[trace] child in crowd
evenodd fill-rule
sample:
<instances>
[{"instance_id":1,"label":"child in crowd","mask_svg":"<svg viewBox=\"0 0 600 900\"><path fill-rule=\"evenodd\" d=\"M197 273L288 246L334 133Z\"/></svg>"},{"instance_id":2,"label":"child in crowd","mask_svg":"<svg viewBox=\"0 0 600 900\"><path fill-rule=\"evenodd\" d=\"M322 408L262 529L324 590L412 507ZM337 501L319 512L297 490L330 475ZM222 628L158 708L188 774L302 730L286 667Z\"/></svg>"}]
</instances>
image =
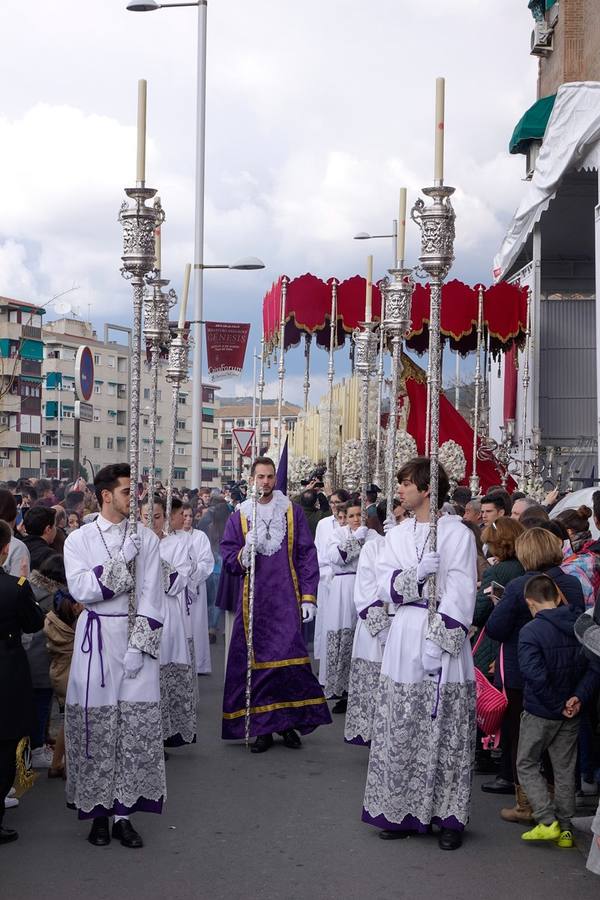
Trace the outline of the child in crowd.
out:
<instances>
[{"instance_id":1,"label":"child in crowd","mask_svg":"<svg viewBox=\"0 0 600 900\"><path fill-rule=\"evenodd\" d=\"M577 746L581 709L594 694L600 684L600 673L588 663L575 636L574 626L579 614L566 605L553 579L546 575L536 575L526 583L524 595L533 620L521 629L518 650L519 665L524 682L523 703L517 758L519 780L531 804L536 825L521 835L525 841L554 840L561 847L573 847L572 820L575 810ZM540 768L541 759L547 750L554 769L555 793L552 800Z\"/></svg>"}]
</instances>

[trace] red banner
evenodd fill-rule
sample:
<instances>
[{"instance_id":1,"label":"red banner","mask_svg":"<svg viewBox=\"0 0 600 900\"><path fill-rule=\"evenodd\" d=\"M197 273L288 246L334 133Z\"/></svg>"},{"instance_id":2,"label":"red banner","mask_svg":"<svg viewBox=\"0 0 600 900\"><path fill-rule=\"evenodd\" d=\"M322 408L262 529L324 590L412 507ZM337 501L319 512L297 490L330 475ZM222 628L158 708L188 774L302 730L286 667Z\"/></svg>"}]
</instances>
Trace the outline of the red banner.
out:
<instances>
[{"instance_id":1,"label":"red banner","mask_svg":"<svg viewBox=\"0 0 600 900\"><path fill-rule=\"evenodd\" d=\"M247 342L250 328L250 324L222 322L210 322L206 321L205 326L208 367L209 374L213 380L219 380L223 378L239 376L243 369Z\"/></svg>"}]
</instances>

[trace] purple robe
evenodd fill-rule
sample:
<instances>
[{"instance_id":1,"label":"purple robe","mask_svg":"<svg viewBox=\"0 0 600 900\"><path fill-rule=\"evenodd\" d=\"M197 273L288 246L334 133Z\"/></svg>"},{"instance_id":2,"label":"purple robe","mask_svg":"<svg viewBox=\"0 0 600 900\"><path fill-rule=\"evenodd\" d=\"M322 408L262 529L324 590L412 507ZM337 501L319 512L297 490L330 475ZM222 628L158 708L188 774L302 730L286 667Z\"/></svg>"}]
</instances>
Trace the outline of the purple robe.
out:
<instances>
[{"instance_id":1,"label":"purple robe","mask_svg":"<svg viewBox=\"0 0 600 900\"><path fill-rule=\"evenodd\" d=\"M272 556L256 555L255 593L253 627L254 667L252 682L250 733L252 737L294 729L306 735L322 724L331 724L331 716L322 689L312 671L306 647L301 631L301 602L315 602L319 575L318 561L313 539L302 510L290 504L287 513L286 535L280 548ZM228 519L221 546L224 566L230 574L239 576L241 598L238 602L229 651L224 691L222 739L243 739L245 735L248 603L249 575L241 564L240 558L249 524L239 510Z\"/></svg>"}]
</instances>

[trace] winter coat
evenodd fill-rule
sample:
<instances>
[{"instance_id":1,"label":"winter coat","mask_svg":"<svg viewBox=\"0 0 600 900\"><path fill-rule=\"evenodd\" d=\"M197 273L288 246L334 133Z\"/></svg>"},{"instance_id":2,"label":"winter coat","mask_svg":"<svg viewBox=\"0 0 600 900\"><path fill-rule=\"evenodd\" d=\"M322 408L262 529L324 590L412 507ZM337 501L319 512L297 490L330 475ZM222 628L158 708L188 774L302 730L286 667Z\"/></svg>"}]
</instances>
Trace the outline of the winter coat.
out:
<instances>
[{"instance_id":1,"label":"winter coat","mask_svg":"<svg viewBox=\"0 0 600 900\"><path fill-rule=\"evenodd\" d=\"M519 634L518 653L519 665L524 684L523 695L523 707L529 713L545 719L561 720L565 701L576 695L584 705L591 700L600 685L600 671L595 664L588 662L574 633L574 625L579 615L571 608L562 605L552 609L544 609L538 612L532 621L523 626Z\"/></svg>"},{"instance_id":2,"label":"winter coat","mask_svg":"<svg viewBox=\"0 0 600 900\"><path fill-rule=\"evenodd\" d=\"M531 571L512 581L507 585L503 597L495 607L487 622L486 629L489 637L503 644L505 688L522 689L523 684L518 661L518 640L520 629L532 619L524 597L524 589L529 579L538 574L545 574L552 578L565 597L570 607L578 614L584 613L584 599L580 582L576 577L565 574L557 565L546 570L542 573ZM500 687L499 665L497 664L494 684Z\"/></svg>"},{"instance_id":3,"label":"winter coat","mask_svg":"<svg viewBox=\"0 0 600 900\"><path fill-rule=\"evenodd\" d=\"M583 588L585 604L587 608L593 607L596 599L600 592L600 543L593 540L578 541L572 537L570 542L577 548L566 553L561 568L567 573L579 578Z\"/></svg>"},{"instance_id":4,"label":"winter coat","mask_svg":"<svg viewBox=\"0 0 600 900\"><path fill-rule=\"evenodd\" d=\"M46 646L46 639L42 624L39 630L28 640L24 641L31 673L33 689L51 689L51 684L49 671L50 667L50 660ZM35 569L30 575L29 582L41 610L46 615L53 607L53 599L56 592L61 589L66 591L66 587L43 576Z\"/></svg>"},{"instance_id":5,"label":"winter coat","mask_svg":"<svg viewBox=\"0 0 600 900\"><path fill-rule=\"evenodd\" d=\"M477 627L477 632L472 641L474 647L481 630L486 624L494 608L490 593L484 592L494 582L506 586L514 579L522 575L524 570L520 562L514 557L497 563L487 568L483 575L480 588L477 594L473 625ZM498 653L499 647L498 643L490 638L487 631L474 657L474 664L484 675L488 675L490 665L495 659Z\"/></svg>"},{"instance_id":6,"label":"winter coat","mask_svg":"<svg viewBox=\"0 0 600 900\"><path fill-rule=\"evenodd\" d=\"M47 614L44 624L44 632L47 640L46 646L50 659L50 681L61 710L65 705L68 680L74 644L75 631L73 627L68 625L61 620L53 609Z\"/></svg>"},{"instance_id":7,"label":"winter coat","mask_svg":"<svg viewBox=\"0 0 600 900\"><path fill-rule=\"evenodd\" d=\"M54 555L56 552L50 545L39 536L33 535L26 535L23 539L23 541L29 551L31 570L38 569L43 561L50 556Z\"/></svg>"},{"instance_id":8,"label":"winter coat","mask_svg":"<svg viewBox=\"0 0 600 900\"><path fill-rule=\"evenodd\" d=\"M35 720L30 672L26 654L21 642L22 633L33 633L43 626L44 615L37 605L27 579L13 577L0 568L0 741L19 740L30 733L32 725Z\"/></svg>"}]
</instances>

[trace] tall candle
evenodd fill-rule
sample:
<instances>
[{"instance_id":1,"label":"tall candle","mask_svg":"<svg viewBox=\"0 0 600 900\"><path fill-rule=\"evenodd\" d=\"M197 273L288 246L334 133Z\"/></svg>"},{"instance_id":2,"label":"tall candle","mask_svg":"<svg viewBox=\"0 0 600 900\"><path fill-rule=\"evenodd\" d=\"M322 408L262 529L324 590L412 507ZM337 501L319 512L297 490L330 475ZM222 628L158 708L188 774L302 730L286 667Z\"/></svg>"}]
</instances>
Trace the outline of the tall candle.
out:
<instances>
[{"instance_id":1,"label":"tall candle","mask_svg":"<svg viewBox=\"0 0 600 900\"><path fill-rule=\"evenodd\" d=\"M373 256L368 254L367 259L366 293L365 302L365 322L370 323L372 320L372 289L373 267Z\"/></svg>"},{"instance_id":2,"label":"tall candle","mask_svg":"<svg viewBox=\"0 0 600 900\"><path fill-rule=\"evenodd\" d=\"M191 264L187 263L185 267L184 276L183 288L179 314L178 327L179 330L183 330L185 327L187 302L188 300L189 286L191 270Z\"/></svg>"},{"instance_id":3,"label":"tall candle","mask_svg":"<svg viewBox=\"0 0 600 900\"><path fill-rule=\"evenodd\" d=\"M145 182L146 133L147 83L145 79L140 79L138 83L137 133L137 169L136 180L139 184Z\"/></svg>"},{"instance_id":4,"label":"tall candle","mask_svg":"<svg viewBox=\"0 0 600 900\"><path fill-rule=\"evenodd\" d=\"M405 254L406 222L407 190L404 186L400 190L398 227L397 244L397 260L399 264L404 262Z\"/></svg>"},{"instance_id":5,"label":"tall candle","mask_svg":"<svg viewBox=\"0 0 600 900\"><path fill-rule=\"evenodd\" d=\"M434 182L438 183L443 182L444 174L444 130L445 124L444 120L445 116L445 78L436 78L435 126L435 150L434 173Z\"/></svg>"}]
</instances>

